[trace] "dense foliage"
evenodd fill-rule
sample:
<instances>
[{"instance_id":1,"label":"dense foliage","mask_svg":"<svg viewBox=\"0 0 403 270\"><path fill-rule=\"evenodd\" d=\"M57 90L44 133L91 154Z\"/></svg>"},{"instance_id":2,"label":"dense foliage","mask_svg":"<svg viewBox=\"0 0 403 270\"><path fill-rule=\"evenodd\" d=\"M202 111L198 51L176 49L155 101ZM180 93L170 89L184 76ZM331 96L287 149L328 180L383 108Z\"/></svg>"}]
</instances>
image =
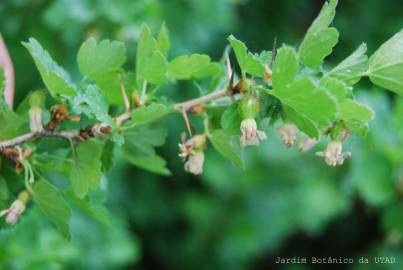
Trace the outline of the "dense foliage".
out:
<instances>
[{"instance_id":1,"label":"dense foliage","mask_svg":"<svg viewBox=\"0 0 403 270\"><path fill-rule=\"evenodd\" d=\"M231 35L221 60L215 63L207 54L188 54L172 57L170 53L171 44L167 28L164 24L154 37L147 24L140 27L135 57L135 68L125 66L128 51L135 51L120 41L88 39L81 45L76 57L79 74L69 75L34 37L22 44L32 56L46 89L31 92L13 112L2 98L0 150L5 158L1 165L1 204L6 223L14 225L20 219L14 230L24 231L24 216L29 215L40 227L45 216L56 226L65 238L70 239L71 207L79 209L96 220L114 228L106 230L97 223L93 225L106 240L96 238L88 241L107 241L112 237L119 255L110 247L112 259L105 258L106 263L133 258L136 248L119 220L109 216L103 205L107 189L116 189L119 196L125 188L123 183L108 182L105 176L119 173L112 167L121 165L115 160L125 160L139 168L163 175L171 175L170 168L159 153L169 134L173 133L187 172L198 175L202 173L216 195L212 201L191 192L183 197L185 217L198 233L185 246L177 247L196 259L183 262L188 269L192 263L203 264L203 255L191 250L194 245L203 253L220 232L211 228L223 223L222 230L239 232L236 237L225 239L225 233L215 251L222 253L212 265L218 268L222 265L233 266L258 253L261 247L274 248L289 232L299 229L314 233L331 217L349 209L348 195L333 181L324 177L331 169L320 171L304 155L314 156L312 148L319 143L316 155L323 157L328 166L342 165L346 159L351 157L352 172L350 177L363 199L370 205L387 205L399 197L393 183L385 184L384 176L396 173L391 167L403 159L399 149L402 140L401 119L403 102L398 98L392 111L388 101L381 93L362 94L359 100L353 90L362 77L368 77L373 84L398 94L403 95L403 32L398 32L368 57L366 45L362 44L341 62L333 66L323 63L339 40L338 30L330 25L334 19L337 0L326 1L298 48L285 45L253 54L242 41ZM154 199L134 198L138 205L132 211L136 223L153 213L160 219L171 219L172 213L164 213L160 200L175 205L179 203L162 195L157 183L143 177L137 184L140 190L150 190ZM401 236L401 226L394 221L401 213L401 205L395 204L384 213L384 228ZM270 151L252 148L272 165L264 166L251 162L254 154L245 152L245 146L257 146L266 140ZM199 96L180 101L170 91L183 84L198 90ZM234 164L246 170L245 176L236 178L237 169L220 170L220 162L212 148ZM56 254L65 254L61 260L69 262L81 252L65 243ZM274 140L271 126L275 128L286 147L297 146L305 154L281 152L279 140ZM348 152L342 152L342 144L355 134L365 136L367 140L353 141ZM156 237L155 244L169 260L169 246ZM248 219L257 220L266 214L258 211L270 212L271 222L248 223ZM44 231L45 241L62 241L53 231ZM278 171L276 180L265 182L264 178L268 171ZM381 151L369 151L368 143L385 145ZM301 160L285 173L284 164L293 159ZM173 117L184 119L181 124L171 125ZM368 126L375 113L374 128L369 130ZM238 200L248 200L247 204L236 207ZM384 125L388 126L388 139L382 131ZM147 222L138 225L146 232ZM22 233L20 242L29 241ZM300 216L291 209L299 207ZM25 258L28 265L36 260ZM246 175L253 171L253 181ZM401 180L401 171L397 170L397 177ZM265 205L255 209L254 204ZM87 263L74 260L78 265ZM264 194L249 200L256 194Z\"/></svg>"}]
</instances>

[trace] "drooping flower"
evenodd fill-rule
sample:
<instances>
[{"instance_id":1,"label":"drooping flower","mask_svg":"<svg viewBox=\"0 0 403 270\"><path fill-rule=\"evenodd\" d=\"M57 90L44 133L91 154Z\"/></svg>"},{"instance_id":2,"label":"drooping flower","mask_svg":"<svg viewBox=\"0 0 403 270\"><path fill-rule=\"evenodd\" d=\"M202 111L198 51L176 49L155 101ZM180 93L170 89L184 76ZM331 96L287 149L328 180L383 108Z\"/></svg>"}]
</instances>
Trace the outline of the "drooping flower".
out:
<instances>
[{"instance_id":1,"label":"drooping flower","mask_svg":"<svg viewBox=\"0 0 403 270\"><path fill-rule=\"evenodd\" d=\"M205 157L204 156L204 152L202 151L198 151L189 156L188 160L185 163L184 167L186 172L187 172L191 173L195 175L199 175L203 173L203 166Z\"/></svg>"},{"instance_id":2,"label":"drooping flower","mask_svg":"<svg viewBox=\"0 0 403 270\"><path fill-rule=\"evenodd\" d=\"M313 148L318 142L316 139L308 137L304 137L302 141L300 141L298 147L299 151L304 152L306 152Z\"/></svg>"},{"instance_id":3,"label":"drooping flower","mask_svg":"<svg viewBox=\"0 0 403 270\"><path fill-rule=\"evenodd\" d=\"M29 193L25 191L24 191L19 194L18 199L15 200L8 209L6 209L0 212L0 216L4 216L5 214L5 219L6 223L12 225L16 224L19 219L21 215L25 210L26 209L26 205L29 199Z\"/></svg>"},{"instance_id":4,"label":"drooping flower","mask_svg":"<svg viewBox=\"0 0 403 270\"><path fill-rule=\"evenodd\" d=\"M342 143L338 141L333 141L328 144L326 149L325 151L317 152L316 153L317 156L324 157L324 159L327 165L332 166L341 165L343 164L345 159L351 157L351 152L342 152Z\"/></svg>"},{"instance_id":5,"label":"drooping flower","mask_svg":"<svg viewBox=\"0 0 403 270\"><path fill-rule=\"evenodd\" d=\"M296 140L299 129L293 124L289 123L285 123L282 127L278 128L277 130L281 137L284 145L288 147L294 146L296 144Z\"/></svg>"},{"instance_id":6,"label":"drooping flower","mask_svg":"<svg viewBox=\"0 0 403 270\"><path fill-rule=\"evenodd\" d=\"M19 200L15 200L17 201L14 201L8 210L6 216L5 220L7 224L13 225L17 222L20 216L25 210L25 204Z\"/></svg>"},{"instance_id":7,"label":"drooping flower","mask_svg":"<svg viewBox=\"0 0 403 270\"><path fill-rule=\"evenodd\" d=\"M198 175L203 172L204 156L204 149L206 145L206 135L204 134L194 135L192 138L186 140L186 138L182 136L182 143L179 144L179 148L180 152L179 155L185 162L184 167L185 171L193 174Z\"/></svg>"},{"instance_id":8,"label":"drooping flower","mask_svg":"<svg viewBox=\"0 0 403 270\"><path fill-rule=\"evenodd\" d=\"M267 139L267 137L266 133L257 129L257 125L255 119L251 118L250 118L243 120L240 127L241 131L240 145L243 147L248 146L248 145L255 146L260 144L260 141Z\"/></svg>"}]
</instances>

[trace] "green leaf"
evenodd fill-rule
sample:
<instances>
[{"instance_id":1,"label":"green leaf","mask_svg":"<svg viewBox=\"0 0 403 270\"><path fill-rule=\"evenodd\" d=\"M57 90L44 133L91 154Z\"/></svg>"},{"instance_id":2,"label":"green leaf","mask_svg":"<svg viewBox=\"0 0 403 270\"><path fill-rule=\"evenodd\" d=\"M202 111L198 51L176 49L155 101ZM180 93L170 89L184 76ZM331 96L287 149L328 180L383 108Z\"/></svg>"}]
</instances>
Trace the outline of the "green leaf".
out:
<instances>
[{"instance_id":1,"label":"green leaf","mask_svg":"<svg viewBox=\"0 0 403 270\"><path fill-rule=\"evenodd\" d=\"M68 222L71 216L71 210L69 206L65 201L62 196L58 191L58 190L45 180L42 179L34 184L32 192L33 197L35 201L38 205L41 211L48 217L67 239L71 238L70 232L70 228Z\"/></svg>"},{"instance_id":2,"label":"green leaf","mask_svg":"<svg viewBox=\"0 0 403 270\"><path fill-rule=\"evenodd\" d=\"M141 78L147 81L148 82L156 84L163 84L166 82L167 78L167 62L164 56L161 52L157 51L153 51L151 55L148 59L147 61L147 65L142 68L141 73Z\"/></svg>"},{"instance_id":3,"label":"green leaf","mask_svg":"<svg viewBox=\"0 0 403 270\"><path fill-rule=\"evenodd\" d=\"M132 123L135 125L140 125L151 122L155 121L173 112L173 108L168 107L162 104L154 103L145 107L141 107L133 111L132 116Z\"/></svg>"},{"instance_id":4,"label":"green leaf","mask_svg":"<svg viewBox=\"0 0 403 270\"><path fill-rule=\"evenodd\" d=\"M156 154L154 147L160 146L164 144L167 136L167 130L165 126L155 123L155 124L136 126L127 130L125 134L125 141L122 151L123 156L131 163L136 166L150 171L156 173L169 176L170 172L166 167L166 161Z\"/></svg>"},{"instance_id":5,"label":"green leaf","mask_svg":"<svg viewBox=\"0 0 403 270\"><path fill-rule=\"evenodd\" d=\"M369 59L369 69L368 71L370 80L375 84L379 86L392 91L402 96L403 96L403 79L402 75L403 71L403 29L383 44Z\"/></svg>"},{"instance_id":6,"label":"green leaf","mask_svg":"<svg viewBox=\"0 0 403 270\"><path fill-rule=\"evenodd\" d=\"M299 49L300 60L307 66L313 68L320 66L323 62L324 58L330 54L331 54L333 47L337 44L339 35L337 29L328 27L333 20L335 15L335 11L337 4L338 0L331 0L325 3L321 10L319 15L314 21L308 30L301 45Z\"/></svg>"},{"instance_id":7,"label":"green leaf","mask_svg":"<svg viewBox=\"0 0 403 270\"><path fill-rule=\"evenodd\" d=\"M90 38L82 44L78 52L77 59L79 69L82 75L91 79L100 76L104 74L118 71L126 61L126 49L124 43L117 41L102 40L98 45L94 38Z\"/></svg>"},{"instance_id":8,"label":"green leaf","mask_svg":"<svg viewBox=\"0 0 403 270\"><path fill-rule=\"evenodd\" d=\"M165 24L163 24L158 35L157 42L157 46L160 52L166 57L167 57L170 47L170 42L169 38L168 31Z\"/></svg>"},{"instance_id":9,"label":"green leaf","mask_svg":"<svg viewBox=\"0 0 403 270\"><path fill-rule=\"evenodd\" d=\"M275 62L273 66L272 83L274 89L284 87L294 81L298 68L297 56L294 48L286 46L279 49L276 58Z\"/></svg>"},{"instance_id":10,"label":"green leaf","mask_svg":"<svg viewBox=\"0 0 403 270\"><path fill-rule=\"evenodd\" d=\"M89 85L81 91L73 98L71 102L73 111L78 114L85 113L88 117L95 118L101 122L106 123L111 126L115 126L112 117L108 115L109 105L107 98L103 92L95 85Z\"/></svg>"},{"instance_id":11,"label":"green leaf","mask_svg":"<svg viewBox=\"0 0 403 270\"><path fill-rule=\"evenodd\" d=\"M242 73L247 73L253 76L260 77L264 77L265 75L265 67L257 57L248 51L246 45L242 42L231 35L228 39L233 49L237 59L239 65L242 71Z\"/></svg>"},{"instance_id":12,"label":"green leaf","mask_svg":"<svg viewBox=\"0 0 403 270\"><path fill-rule=\"evenodd\" d=\"M123 154L125 158L126 157L129 162L138 167L149 171L155 173L168 176L168 175L172 175L168 168L167 170L166 164L166 161L158 155L157 154L144 156L131 154L130 154L126 152Z\"/></svg>"},{"instance_id":13,"label":"green leaf","mask_svg":"<svg viewBox=\"0 0 403 270\"><path fill-rule=\"evenodd\" d=\"M331 77L325 77L327 76L323 77L322 78L319 83L319 89L326 92L338 102L342 101L350 94L345 83L335 78Z\"/></svg>"},{"instance_id":14,"label":"green leaf","mask_svg":"<svg viewBox=\"0 0 403 270\"><path fill-rule=\"evenodd\" d=\"M231 135L239 135L240 133L240 127L242 119L239 113L238 107L238 103L233 103L226 109L222 115L221 120L221 124L226 134Z\"/></svg>"},{"instance_id":15,"label":"green leaf","mask_svg":"<svg viewBox=\"0 0 403 270\"><path fill-rule=\"evenodd\" d=\"M107 140L104 145L101 158L102 165L102 169L104 172L108 171L113 167L113 163L115 146L115 142L111 140Z\"/></svg>"},{"instance_id":16,"label":"green leaf","mask_svg":"<svg viewBox=\"0 0 403 270\"><path fill-rule=\"evenodd\" d=\"M239 136L233 136L226 134L224 130L218 129L220 130L214 130L210 136L209 135L209 139L213 146L222 156L231 161L236 165L244 169L244 162L242 156L242 149L239 143Z\"/></svg>"},{"instance_id":17,"label":"green leaf","mask_svg":"<svg viewBox=\"0 0 403 270\"><path fill-rule=\"evenodd\" d=\"M140 35L137 47L136 60L136 79L140 86L144 80L146 80L151 83L157 84L161 84L165 82L166 78L166 60L164 54L167 47L161 47L162 51L159 50L159 46L163 46L158 43L152 35L150 30L147 25L142 25L140 32Z\"/></svg>"},{"instance_id":18,"label":"green leaf","mask_svg":"<svg viewBox=\"0 0 403 270\"><path fill-rule=\"evenodd\" d=\"M286 86L274 89L273 94L284 104L292 108L297 112L305 116L316 123L323 125L328 125L335 117L337 109L335 102L326 92L315 89L315 86L311 80L307 77L303 77Z\"/></svg>"},{"instance_id":19,"label":"green leaf","mask_svg":"<svg viewBox=\"0 0 403 270\"><path fill-rule=\"evenodd\" d=\"M6 180L0 174L0 201L8 200L10 193Z\"/></svg>"},{"instance_id":20,"label":"green leaf","mask_svg":"<svg viewBox=\"0 0 403 270\"><path fill-rule=\"evenodd\" d=\"M347 121L353 121L366 122L374 118L374 111L369 107L363 104L361 104L350 99L345 99L344 101L339 104L339 115L340 119Z\"/></svg>"},{"instance_id":21,"label":"green leaf","mask_svg":"<svg viewBox=\"0 0 403 270\"><path fill-rule=\"evenodd\" d=\"M123 97L121 93L120 83L119 76L120 76L119 72L112 72L108 73L102 74L92 76L94 77L91 79L94 80L96 84L102 91L106 96L109 103L117 105L122 105L124 104Z\"/></svg>"},{"instance_id":22,"label":"green leaf","mask_svg":"<svg viewBox=\"0 0 403 270\"><path fill-rule=\"evenodd\" d=\"M306 117L298 113L293 109L288 106L283 106L284 113L286 114L287 118L297 126L299 130L303 132L311 138L319 138L319 134L320 134L318 129L313 122Z\"/></svg>"},{"instance_id":23,"label":"green leaf","mask_svg":"<svg viewBox=\"0 0 403 270\"><path fill-rule=\"evenodd\" d=\"M68 201L69 203L74 205L81 209L84 212L99 222L109 226L110 224L111 226L110 220L109 213L105 206L103 205L103 201L100 202L88 197L81 199L77 198L72 192L67 192L66 197L67 195Z\"/></svg>"},{"instance_id":24,"label":"green leaf","mask_svg":"<svg viewBox=\"0 0 403 270\"><path fill-rule=\"evenodd\" d=\"M362 43L350 56L345 59L325 75L336 78L342 81L348 85L353 85L357 83L365 73L368 68L368 58L366 54L367 48L366 44Z\"/></svg>"},{"instance_id":25,"label":"green leaf","mask_svg":"<svg viewBox=\"0 0 403 270\"><path fill-rule=\"evenodd\" d=\"M123 146L125 151L145 156L148 155L154 155L155 153L154 147L160 146L164 144L167 134L167 128L159 123L155 123L147 125L136 126L127 130L125 134L124 133L125 142Z\"/></svg>"},{"instance_id":26,"label":"green leaf","mask_svg":"<svg viewBox=\"0 0 403 270\"><path fill-rule=\"evenodd\" d=\"M26 47L31 55L39 71L43 81L52 96L57 99L61 97L71 97L75 94L76 90L76 86L72 83L69 76L66 71L57 64L51 57L48 52L44 50L38 42L38 41L33 38L30 38L28 43L23 42L24 47Z\"/></svg>"},{"instance_id":27,"label":"green leaf","mask_svg":"<svg viewBox=\"0 0 403 270\"><path fill-rule=\"evenodd\" d=\"M82 198L90 191L96 189L99 185L101 177L101 165L102 167L101 159L103 144L95 139L92 139L77 145L76 152L76 160L72 162L74 162L74 164L70 170L70 175L69 177L72 184L73 189L77 197Z\"/></svg>"},{"instance_id":28,"label":"green leaf","mask_svg":"<svg viewBox=\"0 0 403 270\"><path fill-rule=\"evenodd\" d=\"M172 60L168 65L168 74L169 76L179 80L188 80L192 78L196 78L196 79L205 77L209 76L213 76L219 73L221 70L220 66L216 63L212 63L208 55L198 54L193 54L189 56L187 55L180 56Z\"/></svg>"},{"instance_id":29,"label":"green leaf","mask_svg":"<svg viewBox=\"0 0 403 270\"><path fill-rule=\"evenodd\" d=\"M0 140L10 139L11 138L15 137L20 134L21 134L21 129L23 125L25 122L23 118L11 110L5 109L4 110L0 109Z\"/></svg>"}]
</instances>

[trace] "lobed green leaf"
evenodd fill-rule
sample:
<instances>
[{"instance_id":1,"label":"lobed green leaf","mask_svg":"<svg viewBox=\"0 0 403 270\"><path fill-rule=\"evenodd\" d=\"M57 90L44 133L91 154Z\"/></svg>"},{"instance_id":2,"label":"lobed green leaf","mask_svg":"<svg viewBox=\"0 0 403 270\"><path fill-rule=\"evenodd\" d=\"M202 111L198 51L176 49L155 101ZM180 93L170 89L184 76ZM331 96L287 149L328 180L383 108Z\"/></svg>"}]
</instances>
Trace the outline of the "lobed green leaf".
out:
<instances>
[{"instance_id":1,"label":"lobed green leaf","mask_svg":"<svg viewBox=\"0 0 403 270\"><path fill-rule=\"evenodd\" d=\"M300 59L304 65L312 68L316 68L322 64L325 57L331 54L333 47L337 44L339 36L337 29L328 27L333 20L335 15L335 11L337 4L338 0L331 0L325 3L321 10L319 15L314 21L308 30L301 45L299 49L299 53Z\"/></svg>"},{"instance_id":2,"label":"lobed green leaf","mask_svg":"<svg viewBox=\"0 0 403 270\"><path fill-rule=\"evenodd\" d=\"M51 57L48 52L44 50L37 40L33 38L30 38L28 43L24 42L22 43L27 49L31 55L39 71L43 81L52 96L57 99L61 97L72 97L76 92L76 87L71 81L69 76L66 71L55 62Z\"/></svg>"},{"instance_id":3,"label":"lobed green leaf","mask_svg":"<svg viewBox=\"0 0 403 270\"><path fill-rule=\"evenodd\" d=\"M350 56L345 59L325 75L336 78L351 86L357 83L365 73L368 68L368 58L366 54L367 48L366 44L362 43Z\"/></svg>"},{"instance_id":4,"label":"lobed green leaf","mask_svg":"<svg viewBox=\"0 0 403 270\"><path fill-rule=\"evenodd\" d=\"M35 183L32 190L32 194L35 201L41 210L52 222L61 232L65 238L70 239L71 237L70 232L70 228L68 222L71 216L71 210L69 206L65 201L62 196L57 189L44 179L42 179Z\"/></svg>"},{"instance_id":5,"label":"lobed green leaf","mask_svg":"<svg viewBox=\"0 0 403 270\"><path fill-rule=\"evenodd\" d=\"M375 84L379 86L392 91L402 96L403 96L403 29L383 44L369 59L369 68L368 72L370 80Z\"/></svg>"}]
</instances>

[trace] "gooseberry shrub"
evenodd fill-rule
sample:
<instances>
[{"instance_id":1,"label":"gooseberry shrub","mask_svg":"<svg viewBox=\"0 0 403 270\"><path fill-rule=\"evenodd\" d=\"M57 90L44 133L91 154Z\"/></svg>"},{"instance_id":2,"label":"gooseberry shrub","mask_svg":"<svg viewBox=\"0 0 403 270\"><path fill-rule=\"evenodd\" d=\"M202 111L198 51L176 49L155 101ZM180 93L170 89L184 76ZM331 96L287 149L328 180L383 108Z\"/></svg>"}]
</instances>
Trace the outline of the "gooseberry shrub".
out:
<instances>
[{"instance_id":1,"label":"gooseberry shrub","mask_svg":"<svg viewBox=\"0 0 403 270\"><path fill-rule=\"evenodd\" d=\"M73 202L91 214L96 215L87 194L99 188L103 175L111 168L116 157L122 157L135 166L158 174L169 175L170 171L156 149L164 144L169 129L159 120L171 114L180 114L184 121L183 134L179 139L179 157L183 159L185 171L196 175L203 173L204 151L209 145L236 166L244 167L243 152L245 147L258 145L268 138L264 130L276 125L278 133L286 147L297 146L301 152L308 152L321 140L329 140L327 148L315 153L331 166L342 165L353 153L342 151L342 144L351 133L365 135L368 131L368 123L375 115L370 107L355 100L353 88L364 77L368 77L371 83L403 96L403 30L396 34L382 45L368 58L364 43L337 65L331 68L323 62L339 41L339 34L336 28L330 26L335 15L337 0L331 0L324 4L318 16L309 28L301 44L296 47L285 45L258 53L251 53L245 44L232 35L228 38L229 46L220 61L214 63L208 55L200 54L182 55L172 59L169 54L170 44L167 27L162 26L157 36L153 36L146 24L141 27L136 53L135 70L125 70L126 48L122 42L106 40L98 42L92 37L83 43L77 54L77 65L82 77L80 81L73 81L68 73L56 63L35 38L23 43L33 59L46 88L32 92L14 112L4 99L5 75L0 72L0 87L2 94L0 101L0 146L1 160L0 183L1 187L0 202L3 226L15 225L32 200L63 234L66 238L70 238L68 221L71 216L71 208L66 201ZM198 87L201 96L185 101L175 102L164 89L178 81L191 81ZM48 171L55 171L69 179L69 185L53 185L46 178ZM201 125L194 125L190 119L200 118Z\"/></svg>"}]
</instances>

